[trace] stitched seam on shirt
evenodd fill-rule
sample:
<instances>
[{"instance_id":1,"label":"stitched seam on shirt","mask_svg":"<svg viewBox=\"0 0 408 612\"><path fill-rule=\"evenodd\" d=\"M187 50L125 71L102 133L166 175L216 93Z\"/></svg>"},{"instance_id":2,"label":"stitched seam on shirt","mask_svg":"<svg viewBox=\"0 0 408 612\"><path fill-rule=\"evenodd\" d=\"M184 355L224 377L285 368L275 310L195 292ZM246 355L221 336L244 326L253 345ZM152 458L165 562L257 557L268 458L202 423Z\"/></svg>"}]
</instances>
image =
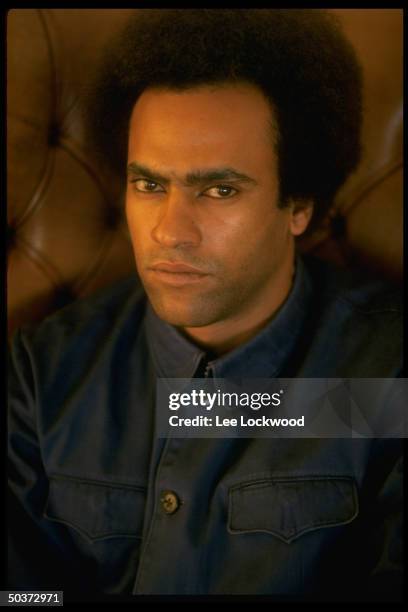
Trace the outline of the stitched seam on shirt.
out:
<instances>
[{"instance_id":1,"label":"stitched seam on shirt","mask_svg":"<svg viewBox=\"0 0 408 612\"><path fill-rule=\"evenodd\" d=\"M88 485L101 486L101 487L122 489L126 489L145 492L147 491L147 487L140 485L133 485L126 483L122 483L107 481L103 481L91 479L82 478L74 476L67 475L54 474L50 474L49 479L55 480L66 481Z\"/></svg>"},{"instance_id":2,"label":"stitched seam on shirt","mask_svg":"<svg viewBox=\"0 0 408 612\"><path fill-rule=\"evenodd\" d=\"M359 514L359 507L356 482L354 478L350 477L334 476L324 477L310 477L302 478L304 477L282 478L271 478L268 483L264 481L257 486L252 487L250 483L243 483L229 488L230 510L228 514L229 524L231 525L234 492L244 489L258 490L264 488L269 488L272 482L289 482L310 481L314 482L319 481L325 481L342 480L351 482L352 486L352 494L353 504L356 510L353 518Z\"/></svg>"},{"instance_id":3,"label":"stitched seam on shirt","mask_svg":"<svg viewBox=\"0 0 408 612\"><path fill-rule=\"evenodd\" d=\"M393 313L397 313L402 315L403 313L402 309L399 309L390 307L386 307L379 309L365 309L354 302L350 299L344 296L340 295L339 294L338 299L348 305L353 307L353 309L361 314L370 314Z\"/></svg>"},{"instance_id":4,"label":"stitched seam on shirt","mask_svg":"<svg viewBox=\"0 0 408 612\"><path fill-rule=\"evenodd\" d=\"M348 477L337 477L297 478L295 477L282 479L281 481L289 481L310 480L314 482L318 480L322 481L327 480L344 480L352 482L352 486L353 513L351 517L339 522L339 519L328 522L320 522L313 524L313 526L304 528L298 531L294 530L289 533L296 534L296 538L306 531L310 531L316 528L327 526L345 524L352 522L359 515L359 505L356 484L354 478ZM235 508L237 501L234 502L234 492L247 487L238 485L238 486L230 488L229 493L228 527L232 532L234 531L238 533L261 532L266 532L274 534L283 539L287 540L283 534L276 530L270 529L246 529L240 530L232 526L232 519L235 503ZM261 488L267 488L271 485L265 484L254 488L258 490ZM291 535L289 539L293 539Z\"/></svg>"},{"instance_id":5,"label":"stitched seam on shirt","mask_svg":"<svg viewBox=\"0 0 408 612\"><path fill-rule=\"evenodd\" d=\"M295 529L287 530L292 534L296 533L301 534L305 530L324 525L340 524L339 521L342 523L349 522L355 518L358 514L358 505L355 500L354 491L353 494L353 500L352 517L345 519L340 516L329 521L320 521L314 522L312 526L304 527L298 531ZM256 528L247 528L241 529L232 527L232 515L230 520L231 529L235 529L237 531L269 531L273 533L277 533L281 534L280 530L275 530L271 528L266 528L262 529ZM231 502L231 516L234 510L234 506L239 506L239 502L235 502L232 495Z\"/></svg>"},{"instance_id":6,"label":"stitched seam on shirt","mask_svg":"<svg viewBox=\"0 0 408 612\"><path fill-rule=\"evenodd\" d=\"M100 535L93 535L73 522L66 520L60 518L49 514L45 511L42 516L48 520L66 525L78 532L82 536L88 540L92 542L98 540L113 538L122 537L137 539L142 539L142 536L135 535L131 533L123 533L107 532Z\"/></svg>"},{"instance_id":7,"label":"stitched seam on shirt","mask_svg":"<svg viewBox=\"0 0 408 612\"><path fill-rule=\"evenodd\" d=\"M287 537L284 532L280 532L271 528L248 528L240 529L230 525L231 532L239 534L259 532L264 533L270 533L278 537L287 541L300 537L303 534L324 527L328 527L347 524L353 521L358 516L357 508L351 516L346 519L333 519L332 521L320 522L316 522L309 526L296 531L296 529L288 531Z\"/></svg>"},{"instance_id":8,"label":"stitched seam on shirt","mask_svg":"<svg viewBox=\"0 0 408 612\"><path fill-rule=\"evenodd\" d=\"M144 542L142 541L138 565L135 578L132 589L132 593L136 590L137 594L141 582L149 575L149 566L151 563L150 545L155 529L158 509L160 502L158 497L156 494L156 484L158 483L165 458L172 440L172 438L167 438L156 468L155 477L150 492L153 497L154 502L146 535ZM144 522L146 519L146 507L145 505L144 518Z\"/></svg>"},{"instance_id":9,"label":"stitched seam on shirt","mask_svg":"<svg viewBox=\"0 0 408 612\"><path fill-rule=\"evenodd\" d=\"M349 476L335 474L321 475L315 475L283 476L278 476L270 475L272 476L259 477L257 479L251 479L251 474L245 477L248 480L241 481L234 485L229 486L230 491L238 490L242 488L250 488L252 489L270 486L270 482L288 482L311 481L342 480L350 481L354 483L355 482L353 477ZM254 473L254 477L258 474Z\"/></svg>"},{"instance_id":10,"label":"stitched seam on shirt","mask_svg":"<svg viewBox=\"0 0 408 612\"><path fill-rule=\"evenodd\" d=\"M244 485L241 487L236 487L234 491L240 491L244 490L257 491L270 488L276 483L281 484L282 482L286 482L295 483L309 481L317 483L318 479L308 479L304 480L298 479L300 480L286 481L275 481L263 484L256 485ZM334 479L320 479L320 481L328 480L328 482L333 482ZM339 478L335 480L340 480Z\"/></svg>"},{"instance_id":11,"label":"stitched seam on shirt","mask_svg":"<svg viewBox=\"0 0 408 612\"><path fill-rule=\"evenodd\" d=\"M358 514L353 508L353 512L352 516L345 519L341 517L335 518L329 521L324 521L314 522L309 526L303 527L299 530L291 529L287 531L288 537L292 537L294 535L300 535L306 531L308 531L325 526L330 526L335 525L346 524L352 521ZM239 533L248 532L266 532L275 533L281 536L281 537L285 537L284 533L276 529L270 528L249 528L240 529L236 527L230 527Z\"/></svg>"},{"instance_id":12,"label":"stitched seam on shirt","mask_svg":"<svg viewBox=\"0 0 408 612\"><path fill-rule=\"evenodd\" d=\"M32 357L32 353L30 344L29 339L25 333L24 334L24 329L18 329L17 332L17 338L16 342L20 344L20 352L22 347L24 351L26 359L29 361L32 379L33 379L33 389L32 389L34 397L34 414L32 417L29 413L28 418L38 438L38 416L39 412L37 383L35 373L34 363ZM40 451L42 463L44 464L41 445L39 444ZM13 359L14 362L14 356Z\"/></svg>"}]
</instances>

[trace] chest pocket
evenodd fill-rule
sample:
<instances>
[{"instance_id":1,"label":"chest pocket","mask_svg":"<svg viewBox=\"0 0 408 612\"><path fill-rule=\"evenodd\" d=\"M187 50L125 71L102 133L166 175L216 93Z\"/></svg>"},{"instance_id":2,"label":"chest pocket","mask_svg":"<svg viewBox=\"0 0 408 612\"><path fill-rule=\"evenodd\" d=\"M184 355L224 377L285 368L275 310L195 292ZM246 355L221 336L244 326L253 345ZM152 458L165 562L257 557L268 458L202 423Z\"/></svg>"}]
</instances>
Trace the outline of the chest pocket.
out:
<instances>
[{"instance_id":1,"label":"chest pocket","mask_svg":"<svg viewBox=\"0 0 408 612\"><path fill-rule=\"evenodd\" d=\"M354 479L347 477L322 477L271 478L238 484L229 489L228 531L233 534L256 532L267 532L289 544L303 534L314 530L346 524L354 520L358 513L358 496Z\"/></svg>"},{"instance_id":2,"label":"chest pocket","mask_svg":"<svg viewBox=\"0 0 408 612\"><path fill-rule=\"evenodd\" d=\"M73 528L86 538L91 541L115 537L141 538L146 496L146 488L91 482L60 477L51 477L49 493L43 516L49 520L58 522Z\"/></svg>"}]
</instances>

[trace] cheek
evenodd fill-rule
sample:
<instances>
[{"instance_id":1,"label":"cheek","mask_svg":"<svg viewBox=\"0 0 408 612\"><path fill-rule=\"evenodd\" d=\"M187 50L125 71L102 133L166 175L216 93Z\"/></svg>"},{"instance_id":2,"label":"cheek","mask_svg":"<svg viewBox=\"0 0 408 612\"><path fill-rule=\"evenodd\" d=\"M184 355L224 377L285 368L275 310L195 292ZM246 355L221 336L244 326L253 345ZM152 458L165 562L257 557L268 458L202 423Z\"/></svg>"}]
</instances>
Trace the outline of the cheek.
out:
<instances>
[{"instance_id":1,"label":"cheek","mask_svg":"<svg viewBox=\"0 0 408 612\"><path fill-rule=\"evenodd\" d=\"M145 243L150 231L149 229L151 220L145 210L143 215L140 207L138 207L132 202L127 200L126 203L125 210L127 223L131 237L132 242L135 250Z\"/></svg>"},{"instance_id":2,"label":"cheek","mask_svg":"<svg viewBox=\"0 0 408 612\"><path fill-rule=\"evenodd\" d=\"M288 215L282 211L270 210L258 210L259 214L250 213L245 215L232 216L227 220L218 220L208 228L206 233L208 242L215 257L224 262L225 266L230 268L232 273L239 274L250 265L263 262L270 263L285 251L286 245L289 241L289 222Z\"/></svg>"}]
</instances>

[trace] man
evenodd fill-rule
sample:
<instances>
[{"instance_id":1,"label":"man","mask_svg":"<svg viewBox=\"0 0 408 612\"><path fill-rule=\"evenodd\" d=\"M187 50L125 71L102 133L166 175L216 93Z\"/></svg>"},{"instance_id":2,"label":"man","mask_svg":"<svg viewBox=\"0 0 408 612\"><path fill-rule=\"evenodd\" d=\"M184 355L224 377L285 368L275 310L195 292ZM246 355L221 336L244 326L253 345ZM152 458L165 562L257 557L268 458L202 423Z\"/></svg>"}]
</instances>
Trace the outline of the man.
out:
<instances>
[{"instance_id":1,"label":"man","mask_svg":"<svg viewBox=\"0 0 408 612\"><path fill-rule=\"evenodd\" d=\"M399 599L401 585L401 446L398 441L375 439L159 438L155 416L155 391L158 378L396 377L401 369L401 317L395 297L375 283L360 284L314 260L305 260L296 254L295 239L326 212L339 186L358 163L360 153L361 77L354 53L330 17L317 10L194 10L139 11L109 53L92 95L96 139L114 164L127 169L126 214L144 294L131 279L49 317L38 329L17 333L10 356L9 453L10 588L59 589L81 596L156 594L265 594L293 599Z\"/></svg>"}]
</instances>

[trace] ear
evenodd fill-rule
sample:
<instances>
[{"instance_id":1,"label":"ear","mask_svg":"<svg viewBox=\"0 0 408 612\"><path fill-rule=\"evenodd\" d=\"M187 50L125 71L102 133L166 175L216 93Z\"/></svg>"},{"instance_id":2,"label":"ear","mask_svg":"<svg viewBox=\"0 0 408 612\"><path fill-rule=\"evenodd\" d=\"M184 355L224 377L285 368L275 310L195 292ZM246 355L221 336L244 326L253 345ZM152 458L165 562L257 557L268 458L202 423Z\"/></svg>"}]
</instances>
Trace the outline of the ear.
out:
<instances>
[{"instance_id":1,"label":"ear","mask_svg":"<svg viewBox=\"0 0 408 612\"><path fill-rule=\"evenodd\" d=\"M308 200L296 200L291 202L290 230L293 236L297 236L302 234L306 229L311 219L313 212L313 202Z\"/></svg>"}]
</instances>

